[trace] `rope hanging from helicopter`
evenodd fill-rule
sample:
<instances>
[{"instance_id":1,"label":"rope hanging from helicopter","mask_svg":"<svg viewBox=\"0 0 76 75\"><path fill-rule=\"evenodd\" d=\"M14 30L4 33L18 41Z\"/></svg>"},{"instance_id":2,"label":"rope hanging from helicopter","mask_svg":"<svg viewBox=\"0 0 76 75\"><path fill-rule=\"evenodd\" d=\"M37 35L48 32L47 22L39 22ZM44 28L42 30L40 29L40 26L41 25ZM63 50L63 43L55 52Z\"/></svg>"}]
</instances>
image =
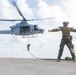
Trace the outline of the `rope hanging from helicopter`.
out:
<instances>
[{"instance_id":1,"label":"rope hanging from helicopter","mask_svg":"<svg viewBox=\"0 0 76 75\"><path fill-rule=\"evenodd\" d=\"M27 44L27 50L30 54L31 55L35 58L38 59L43 59L41 58L37 57L33 54L31 53L29 48L30 46L30 44Z\"/></svg>"},{"instance_id":2,"label":"rope hanging from helicopter","mask_svg":"<svg viewBox=\"0 0 76 75\"><path fill-rule=\"evenodd\" d=\"M29 32L28 34L28 39L27 50L31 56L32 56L37 59L43 59L38 57L37 57L33 54L30 52L30 46L31 44L29 42L30 37L29 39Z\"/></svg>"}]
</instances>

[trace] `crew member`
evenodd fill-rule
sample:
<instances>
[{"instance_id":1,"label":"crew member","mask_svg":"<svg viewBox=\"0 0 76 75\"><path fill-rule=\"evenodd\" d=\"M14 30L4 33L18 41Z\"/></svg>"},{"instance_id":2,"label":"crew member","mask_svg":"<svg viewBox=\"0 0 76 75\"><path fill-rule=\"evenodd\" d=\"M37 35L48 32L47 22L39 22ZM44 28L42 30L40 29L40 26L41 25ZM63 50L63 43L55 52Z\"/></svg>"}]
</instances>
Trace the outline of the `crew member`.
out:
<instances>
[{"instance_id":1,"label":"crew member","mask_svg":"<svg viewBox=\"0 0 76 75\"><path fill-rule=\"evenodd\" d=\"M72 35L71 37L70 32L76 32L76 29L72 28L74 27L68 27L69 22L63 22L63 26L61 27L55 28L57 29L48 30L48 32L54 32L61 31L62 33L62 37L60 45L60 47L58 55L57 61L60 61L63 51L64 46L66 45L69 49L72 56L72 60L75 62L76 61L75 58L75 54L74 47L72 43Z\"/></svg>"}]
</instances>

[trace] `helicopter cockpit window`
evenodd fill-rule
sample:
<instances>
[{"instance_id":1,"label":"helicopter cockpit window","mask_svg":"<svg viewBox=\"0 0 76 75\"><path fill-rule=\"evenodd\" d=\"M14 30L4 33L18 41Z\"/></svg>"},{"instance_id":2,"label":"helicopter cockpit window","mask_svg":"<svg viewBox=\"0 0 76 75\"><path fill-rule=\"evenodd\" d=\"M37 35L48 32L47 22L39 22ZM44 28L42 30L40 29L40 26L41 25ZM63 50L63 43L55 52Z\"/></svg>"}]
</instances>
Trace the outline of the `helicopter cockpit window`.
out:
<instances>
[{"instance_id":1,"label":"helicopter cockpit window","mask_svg":"<svg viewBox=\"0 0 76 75\"><path fill-rule=\"evenodd\" d=\"M34 25L34 30L38 30L38 26L36 25Z\"/></svg>"}]
</instances>

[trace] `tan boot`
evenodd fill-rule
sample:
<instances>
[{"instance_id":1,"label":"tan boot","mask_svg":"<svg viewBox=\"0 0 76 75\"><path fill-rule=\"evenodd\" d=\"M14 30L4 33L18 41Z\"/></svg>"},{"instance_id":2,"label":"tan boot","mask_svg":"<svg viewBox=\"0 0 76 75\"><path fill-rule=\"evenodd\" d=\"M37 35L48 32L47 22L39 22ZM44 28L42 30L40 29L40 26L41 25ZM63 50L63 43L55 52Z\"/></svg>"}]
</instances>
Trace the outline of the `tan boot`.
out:
<instances>
[{"instance_id":1,"label":"tan boot","mask_svg":"<svg viewBox=\"0 0 76 75\"><path fill-rule=\"evenodd\" d=\"M76 59L74 59L73 62L76 62Z\"/></svg>"}]
</instances>

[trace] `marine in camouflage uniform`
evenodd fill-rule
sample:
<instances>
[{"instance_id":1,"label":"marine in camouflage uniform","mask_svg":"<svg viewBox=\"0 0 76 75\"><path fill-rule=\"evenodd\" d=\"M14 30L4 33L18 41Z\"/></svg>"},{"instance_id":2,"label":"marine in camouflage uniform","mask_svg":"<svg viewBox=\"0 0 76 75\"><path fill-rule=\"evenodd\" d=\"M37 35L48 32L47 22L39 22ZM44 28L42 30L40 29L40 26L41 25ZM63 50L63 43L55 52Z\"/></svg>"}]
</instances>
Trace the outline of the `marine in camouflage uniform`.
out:
<instances>
[{"instance_id":1,"label":"marine in camouflage uniform","mask_svg":"<svg viewBox=\"0 0 76 75\"><path fill-rule=\"evenodd\" d=\"M70 23L68 22L63 22L63 26L55 29L49 30L47 31L50 32L54 32L61 31L62 33L62 37L61 41L60 46L58 57L58 60L56 61L60 61L63 51L65 45L68 47L72 56L72 59L75 63L75 56L74 45L72 43L72 35L71 37L70 32L76 32L76 29L72 28L74 27L68 27L66 26Z\"/></svg>"}]
</instances>

